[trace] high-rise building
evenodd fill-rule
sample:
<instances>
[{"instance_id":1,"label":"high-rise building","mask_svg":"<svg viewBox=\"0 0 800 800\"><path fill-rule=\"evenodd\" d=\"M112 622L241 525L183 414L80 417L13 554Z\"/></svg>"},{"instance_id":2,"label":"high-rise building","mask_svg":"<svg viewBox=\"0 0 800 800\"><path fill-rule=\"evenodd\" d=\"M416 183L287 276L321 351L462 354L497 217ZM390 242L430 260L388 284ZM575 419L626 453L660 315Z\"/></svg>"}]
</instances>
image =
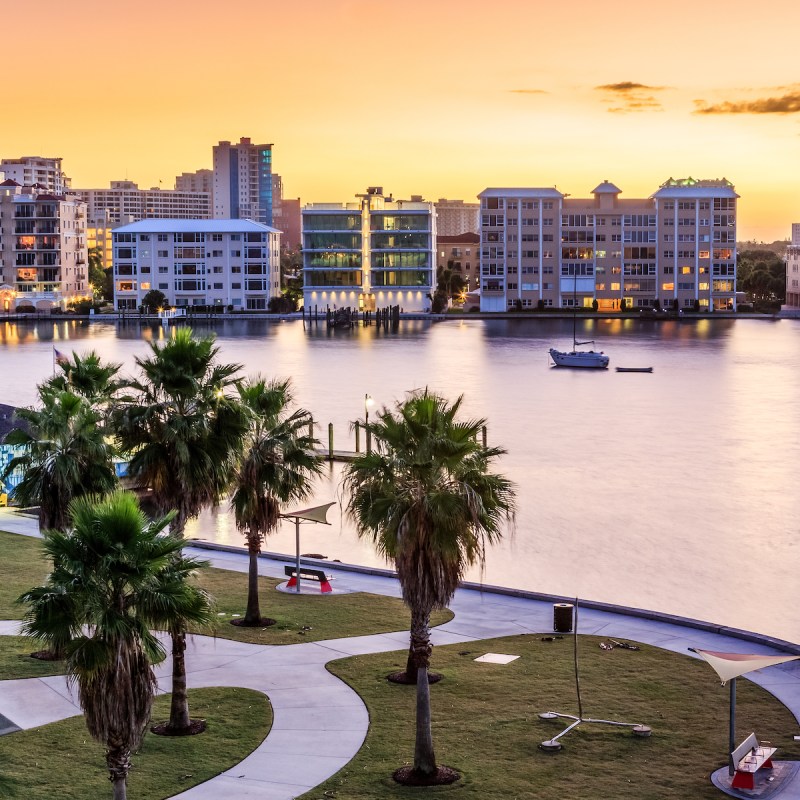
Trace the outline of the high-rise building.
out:
<instances>
[{"instance_id":1,"label":"high-rise building","mask_svg":"<svg viewBox=\"0 0 800 800\"><path fill-rule=\"evenodd\" d=\"M270 297L280 294L280 233L273 228L248 220L201 220L149 219L118 227L113 232L113 254L115 307L119 309L136 309L151 288L163 292L169 304L177 306L206 305L229 307L236 310L266 310Z\"/></svg>"},{"instance_id":2,"label":"high-rise building","mask_svg":"<svg viewBox=\"0 0 800 800\"><path fill-rule=\"evenodd\" d=\"M63 194L70 187L71 181L62 170L62 158L50 158L34 156L28 156L15 159L0 159L0 171L6 179L12 180L23 186L36 187L40 190L59 195Z\"/></svg>"},{"instance_id":3,"label":"high-rise building","mask_svg":"<svg viewBox=\"0 0 800 800\"><path fill-rule=\"evenodd\" d=\"M437 236L458 236L466 232L477 233L479 229L480 219L480 203L468 203L461 200L450 200L441 197L435 204L437 220Z\"/></svg>"},{"instance_id":4,"label":"high-rise building","mask_svg":"<svg viewBox=\"0 0 800 800\"><path fill-rule=\"evenodd\" d=\"M800 245L800 223L792 223L792 236L791 241L792 245Z\"/></svg>"},{"instance_id":5,"label":"high-rise building","mask_svg":"<svg viewBox=\"0 0 800 800\"><path fill-rule=\"evenodd\" d=\"M213 171L210 169L202 169L189 173L185 172L175 178L175 188L177 191L190 192L205 192L212 196L213 192Z\"/></svg>"},{"instance_id":6,"label":"high-rise building","mask_svg":"<svg viewBox=\"0 0 800 800\"><path fill-rule=\"evenodd\" d=\"M384 196L382 187L370 187L357 201L348 203L316 203L305 205L303 212L304 302L307 307L347 306L370 310L396 304L408 312L429 308L436 236L436 219L432 202L403 201Z\"/></svg>"},{"instance_id":7,"label":"high-rise building","mask_svg":"<svg viewBox=\"0 0 800 800\"><path fill-rule=\"evenodd\" d=\"M272 144L252 144L249 138L241 138L238 145L223 141L213 147L213 219L249 219L267 225L273 224Z\"/></svg>"},{"instance_id":8,"label":"high-rise building","mask_svg":"<svg viewBox=\"0 0 800 800\"><path fill-rule=\"evenodd\" d=\"M7 179L0 186L0 310L12 311L23 306L37 310L64 309L70 301L92 296L88 281L87 247L85 234L86 204L74 196L57 195Z\"/></svg>"},{"instance_id":9,"label":"high-rise building","mask_svg":"<svg viewBox=\"0 0 800 800\"><path fill-rule=\"evenodd\" d=\"M668 179L649 199L620 199L621 190L608 181L601 182L587 199L572 198L552 188L491 188L481 192L481 311L504 311L511 308L594 306L606 311L627 307L665 306L713 311L736 309L736 191L728 180L680 180Z\"/></svg>"}]
</instances>

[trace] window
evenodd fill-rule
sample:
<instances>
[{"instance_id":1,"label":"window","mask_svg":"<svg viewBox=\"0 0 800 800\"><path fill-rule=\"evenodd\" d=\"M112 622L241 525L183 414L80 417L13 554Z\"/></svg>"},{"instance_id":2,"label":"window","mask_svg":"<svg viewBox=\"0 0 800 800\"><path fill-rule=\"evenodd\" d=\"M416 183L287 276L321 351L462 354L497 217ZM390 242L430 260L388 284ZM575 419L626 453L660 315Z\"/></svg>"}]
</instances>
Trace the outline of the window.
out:
<instances>
[{"instance_id":1,"label":"window","mask_svg":"<svg viewBox=\"0 0 800 800\"><path fill-rule=\"evenodd\" d=\"M231 288L234 289L241 289L241 283L239 282L234 282L231 284Z\"/></svg>"},{"instance_id":2,"label":"window","mask_svg":"<svg viewBox=\"0 0 800 800\"><path fill-rule=\"evenodd\" d=\"M150 238L149 234L140 234L139 236L139 240L142 241L148 241L151 239Z\"/></svg>"},{"instance_id":3,"label":"window","mask_svg":"<svg viewBox=\"0 0 800 800\"><path fill-rule=\"evenodd\" d=\"M169 250L159 250L158 249L157 254L159 258L168 258L169 254Z\"/></svg>"},{"instance_id":4,"label":"window","mask_svg":"<svg viewBox=\"0 0 800 800\"><path fill-rule=\"evenodd\" d=\"M166 242L170 239L168 239L168 234L158 234L157 239L160 242Z\"/></svg>"},{"instance_id":5,"label":"window","mask_svg":"<svg viewBox=\"0 0 800 800\"><path fill-rule=\"evenodd\" d=\"M211 240L214 242L222 242L223 238L222 234L218 233L214 233L216 234L212 234Z\"/></svg>"}]
</instances>

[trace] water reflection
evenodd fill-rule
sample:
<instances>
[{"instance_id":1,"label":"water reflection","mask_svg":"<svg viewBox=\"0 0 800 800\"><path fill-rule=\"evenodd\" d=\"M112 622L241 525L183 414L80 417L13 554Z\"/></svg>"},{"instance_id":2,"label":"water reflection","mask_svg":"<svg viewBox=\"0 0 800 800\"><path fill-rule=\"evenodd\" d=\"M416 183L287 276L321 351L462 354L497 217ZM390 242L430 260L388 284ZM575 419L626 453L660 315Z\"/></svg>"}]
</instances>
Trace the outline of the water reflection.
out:
<instances>
[{"instance_id":1,"label":"water reflection","mask_svg":"<svg viewBox=\"0 0 800 800\"><path fill-rule=\"evenodd\" d=\"M578 320L578 338L594 339L611 357L612 370L600 374L551 369L547 348L572 339L571 319L474 320L402 323L398 332L366 328L330 332L322 325L257 320L201 321L195 325L199 332L216 331L223 359L243 364L243 373L293 377L298 401L314 413L318 437L326 440L328 423L334 423L335 448L353 448L350 424L363 416L363 397L368 392L379 406L401 400L409 389L428 386L451 397L464 392L466 413L488 418L490 442L509 449L500 466L518 484L520 497L516 533L488 554L485 581L659 609L800 640L794 590L799 559L796 531L800 507L795 478L800 458L800 418L795 409L800 392L800 322L747 320L649 321L633 318ZM63 322L0 324L0 360L6 377L0 401L20 406L34 401L34 384L52 372L54 341L62 352L93 349L130 371L151 342L172 334L160 325ZM303 534L304 549L348 561L381 564L368 545L358 541L348 520L332 509L333 527L311 526ZM222 507L194 524L193 533L241 544L230 514ZM335 466L319 484L312 503L337 499L339 468ZM287 525L267 542L267 549L293 552L293 526ZM613 366L654 366L653 374L616 374ZM769 598L771 613L766 617L751 597Z\"/></svg>"}]
</instances>

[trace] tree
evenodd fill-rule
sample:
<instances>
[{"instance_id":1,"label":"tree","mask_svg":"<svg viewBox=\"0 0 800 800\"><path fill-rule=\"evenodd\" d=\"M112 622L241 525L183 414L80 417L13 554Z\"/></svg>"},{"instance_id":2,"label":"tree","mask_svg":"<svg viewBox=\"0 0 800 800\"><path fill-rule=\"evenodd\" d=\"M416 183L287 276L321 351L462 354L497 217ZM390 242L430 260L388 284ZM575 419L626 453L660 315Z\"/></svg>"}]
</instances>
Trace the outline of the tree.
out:
<instances>
[{"instance_id":1,"label":"tree","mask_svg":"<svg viewBox=\"0 0 800 800\"><path fill-rule=\"evenodd\" d=\"M166 295L161 291L157 289L151 289L142 299L142 306L147 312L154 313L167 306L168 304Z\"/></svg>"},{"instance_id":2,"label":"tree","mask_svg":"<svg viewBox=\"0 0 800 800\"><path fill-rule=\"evenodd\" d=\"M467 284L460 273L449 268L445 268L440 266L437 270L437 286L435 291L431 297L432 302L431 311L434 313L440 313L446 310L450 301L461 297L466 288Z\"/></svg>"},{"instance_id":3,"label":"tree","mask_svg":"<svg viewBox=\"0 0 800 800\"><path fill-rule=\"evenodd\" d=\"M99 355L93 350L84 355L73 352L71 362L67 357L56 361L59 372L44 383L48 386L61 391L70 391L84 398L95 407L107 408L123 382L115 378L121 365L117 363L103 363Z\"/></svg>"},{"instance_id":4,"label":"tree","mask_svg":"<svg viewBox=\"0 0 800 800\"><path fill-rule=\"evenodd\" d=\"M173 339L162 345L151 343L151 357L135 359L143 377L126 382L126 392L112 411L113 426L122 450L130 454L128 475L149 491L149 498L158 514L176 510L170 533L182 541L186 522L207 507L217 503L229 483L247 426L247 415L234 391L239 364L217 364L218 348L214 346L214 337L196 338L190 328L176 330ZM172 629L173 687L168 733L182 734L191 730L186 688L185 653L186 628L177 622Z\"/></svg>"},{"instance_id":5,"label":"tree","mask_svg":"<svg viewBox=\"0 0 800 800\"><path fill-rule=\"evenodd\" d=\"M44 549L54 565L46 585L30 589L19 600L28 605L22 631L66 653L67 676L75 683L90 735L106 747L106 760L115 800L124 800L131 753L139 748L149 720L156 683L153 666L165 658L164 650L150 629L169 627L176 618L208 622L207 604L201 592L187 583L187 578L203 563L181 557L181 541L159 535L169 522L169 516L149 523L132 494L119 492L102 499L89 497L75 499L70 506L72 528L68 534L53 530L44 531Z\"/></svg>"},{"instance_id":6,"label":"tree","mask_svg":"<svg viewBox=\"0 0 800 800\"><path fill-rule=\"evenodd\" d=\"M88 249L88 278L95 300L113 300L113 288L109 279L109 271L103 268L103 258L102 249L99 245Z\"/></svg>"},{"instance_id":7,"label":"tree","mask_svg":"<svg viewBox=\"0 0 800 800\"><path fill-rule=\"evenodd\" d=\"M370 426L374 450L358 457L345 468L344 486L347 494L347 510L355 522L359 535L370 539L381 554L394 561L404 600L412 612L409 667L416 665L416 741L413 768L396 771L395 779L441 783L443 767L437 770L431 732L428 668L431 654L429 623L431 611L447 607L467 567L483 562L486 546L500 540L503 524L514 516L514 486L505 477L490 471L492 461L506 451L499 448L485 448L479 441L479 433L486 420L458 420L463 397L452 403L426 389L416 392L393 410L383 409Z\"/></svg>"},{"instance_id":8,"label":"tree","mask_svg":"<svg viewBox=\"0 0 800 800\"><path fill-rule=\"evenodd\" d=\"M38 506L40 527L64 531L68 522L68 506L74 498L93 493L107 493L115 488L117 481L113 462L114 448L106 439L102 413L93 407L87 399L72 392L43 385L39 387L41 407L18 409L17 416L27 427L12 430L6 437L5 443L23 448L23 453L12 458L1 476L3 481L18 467L24 475L13 491L14 500L21 506Z\"/></svg>"},{"instance_id":9,"label":"tree","mask_svg":"<svg viewBox=\"0 0 800 800\"><path fill-rule=\"evenodd\" d=\"M262 620L258 595L258 554L265 539L277 526L281 504L304 499L309 494L313 477L321 472L320 460L313 452L318 443L309 432L310 413L303 408L291 409L294 401L289 380L267 380L258 377L239 387L241 401L250 413L250 425L246 436L242 455L233 480L231 502L237 526L245 535L249 556L249 571L247 609L242 624L249 626L271 624L272 620Z\"/></svg>"}]
</instances>

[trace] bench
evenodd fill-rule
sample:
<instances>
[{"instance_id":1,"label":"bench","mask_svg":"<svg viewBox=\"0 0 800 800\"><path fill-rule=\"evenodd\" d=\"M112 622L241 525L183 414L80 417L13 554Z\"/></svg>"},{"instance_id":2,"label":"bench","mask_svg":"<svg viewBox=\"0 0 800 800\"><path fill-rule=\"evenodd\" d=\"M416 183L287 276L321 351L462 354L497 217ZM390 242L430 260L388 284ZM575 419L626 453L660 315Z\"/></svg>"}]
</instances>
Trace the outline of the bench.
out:
<instances>
[{"instance_id":1,"label":"bench","mask_svg":"<svg viewBox=\"0 0 800 800\"><path fill-rule=\"evenodd\" d=\"M309 580L319 582L322 593L328 593L332 592L332 588L329 582L333 578L322 570L301 567L299 575L301 580ZM297 569L293 566L285 565L284 568L285 575L291 579L287 583L287 588L294 588L297 584Z\"/></svg>"},{"instance_id":2,"label":"bench","mask_svg":"<svg viewBox=\"0 0 800 800\"><path fill-rule=\"evenodd\" d=\"M731 786L733 788L753 790L755 774L759 768L773 769L772 758L777 748L772 748L769 742L759 742L754 732L752 733L730 754L735 771Z\"/></svg>"}]
</instances>

